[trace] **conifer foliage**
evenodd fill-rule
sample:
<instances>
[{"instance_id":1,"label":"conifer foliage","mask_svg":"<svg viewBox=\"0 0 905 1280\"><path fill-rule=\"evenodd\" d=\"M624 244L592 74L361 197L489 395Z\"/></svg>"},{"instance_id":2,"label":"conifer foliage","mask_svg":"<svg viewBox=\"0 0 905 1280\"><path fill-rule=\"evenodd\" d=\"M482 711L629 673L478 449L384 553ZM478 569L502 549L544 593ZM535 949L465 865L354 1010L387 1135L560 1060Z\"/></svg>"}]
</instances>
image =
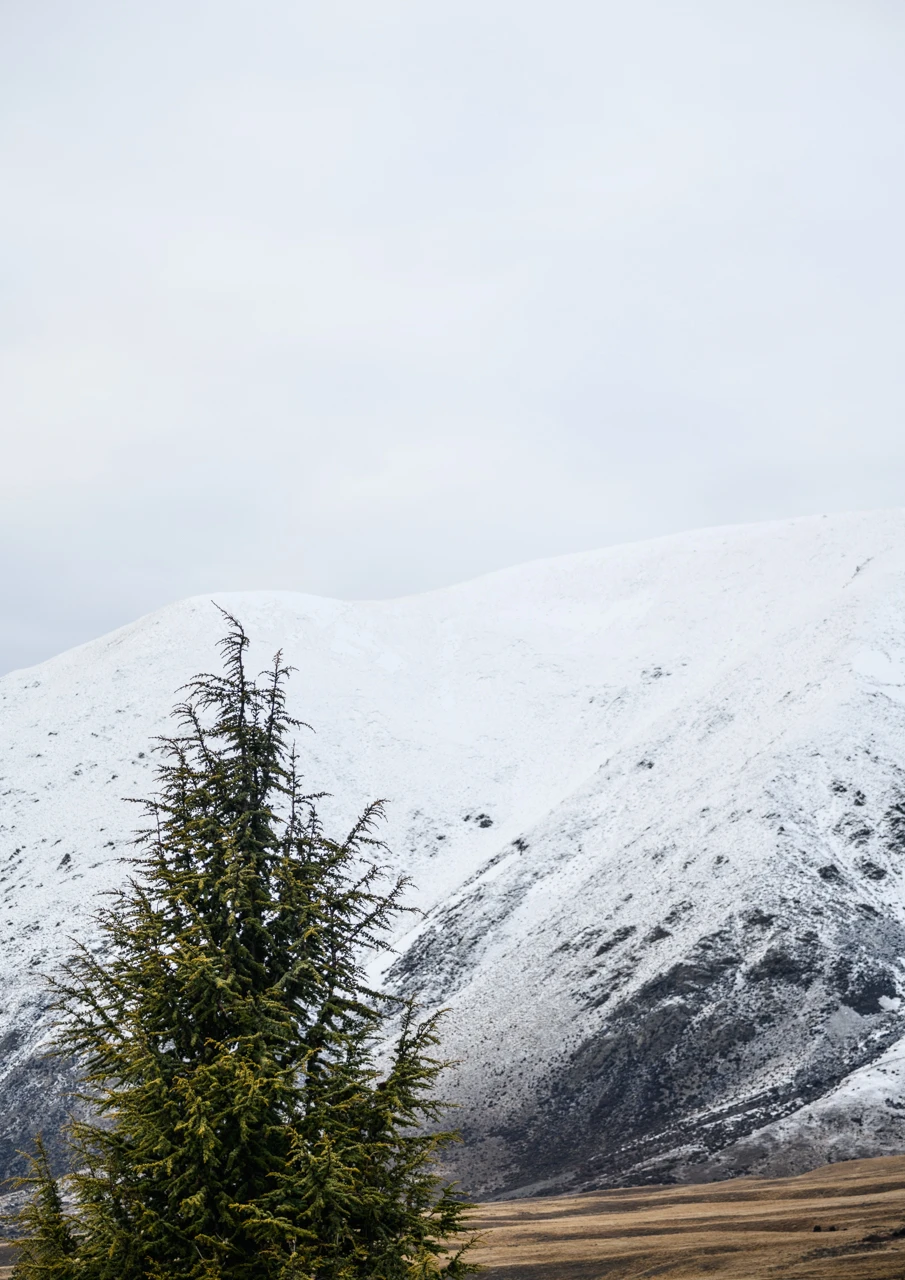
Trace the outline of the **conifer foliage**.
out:
<instances>
[{"instance_id":1,"label":"conifer foliage","mask_svg":"<svg viewBox=\"0 0 905 1280\"><path fill-rule=\"evenodd\" d=\"M315 797L302 791L285 697L288 670L278 654L270 671L256 680L246 675L247 637L238 622L227 615L223 674L196 676L176 712L178 732L158 743L163 756L129 884L98 917L105 946L77 951L58 984L61 1052L76 1054L97 1121L74 1123L69 1138L73 1156L66 1210L41 1147L33 1161L33 1195L20 1221L25 1237L15 1275L22 1280L407 1280L443 1274L451 1280L475 1269L466 1259L465 1203L435 1173L435 1155L454 1135L435 1131L445 1106L433 1097L438 1073L436 1017L420 1020L416 1009L367 987L361 957L384 946L387 928L399 911L403 882L387 884L375 862L380 804L369 807L346 839L332 841L320 828ZM374 1046L396 1027L395 1051L378 1069Z\"/></svg>"}]
</instances>

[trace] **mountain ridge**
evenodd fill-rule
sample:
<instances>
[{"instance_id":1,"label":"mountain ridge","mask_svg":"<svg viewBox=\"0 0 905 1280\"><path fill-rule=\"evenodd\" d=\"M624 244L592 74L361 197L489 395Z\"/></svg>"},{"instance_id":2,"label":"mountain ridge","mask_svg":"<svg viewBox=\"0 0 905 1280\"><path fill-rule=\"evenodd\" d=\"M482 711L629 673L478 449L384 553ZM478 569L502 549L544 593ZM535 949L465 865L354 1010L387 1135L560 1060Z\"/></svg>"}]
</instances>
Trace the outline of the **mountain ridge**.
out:
<instances>
[{"instance_id":1,"label":"mountain ridge","mask_svg":"<svg viewBox=\"0 0 905 1280\"><path fill-rule=\"evenodd\" d=\"M709 530L521 565L460 585L395 601L343 602L276 592L216 595L247 626L260 667L279 646L296 667L291 708L319 731L302 739L312 785L333 791L324 816L341 826L375 795L391 799L387 835L397 868L414 876L424 917L398 939L386 980L449 1008L446 1050L462 1062L450 1084L466 1139L450 1168L482 1197L744 1172L797 1172L833 1154L870 1155L904 1148L899 1104L905 908L901 869L905 822L905 512L894 510ZM215 663L221 618L205 598L181 602L48 662L0 679L0 973L6 974L0 1021L0 1165L9 1166L40 1115L61 1116L66 1079L40 1057L49 1022L40 970L54 971L69 932L92 943L90 904L119 878L134 813L119 797L146 793L151 781L150 739L163 729L179 684Z\"/></svg>"}]
</instances>

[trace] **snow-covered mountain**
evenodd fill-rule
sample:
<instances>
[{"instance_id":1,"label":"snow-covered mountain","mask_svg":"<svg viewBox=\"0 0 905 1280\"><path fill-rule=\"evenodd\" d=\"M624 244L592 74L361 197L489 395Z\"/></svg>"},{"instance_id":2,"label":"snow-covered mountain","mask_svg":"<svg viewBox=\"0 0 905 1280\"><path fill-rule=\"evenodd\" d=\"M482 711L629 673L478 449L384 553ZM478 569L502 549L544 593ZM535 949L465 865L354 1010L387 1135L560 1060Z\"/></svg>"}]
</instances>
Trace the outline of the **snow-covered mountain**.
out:
<instances>
[{"instance_id":1,"label":"snow-covered mountain","mask_svg":"<svg viewBox=\"0 0 905 1280\"><path fill-rule=\"evenodd\" d=\"M707 1177L744 1170L795 1171L827 1159L905 1149L905 886L905 511L893 511L717 529L530 564L449 589L395 601L352 604L275 591L217 597L246 624L262 668L278 646L295 666L292 709L318 731L302 740L311 786L332 791L325 817L343 826L373 796L390 800L386 837L426 913L401 939L387 980L449 1007L445 1051L461 1062L447 1086L462 1104L456 1169L469 1191L484 1196L628 1181ZM214 667L222 620L208 600L190 599L0 683L0 1168L35 1127L52 1130L65 1108L66 1071L41 1055L50 1022L42 973L54 970L72 935L91 940L90 913L104 889L118 882L135 812L121 797L146 794L152 782L151 738L164 729L177 687L198 670Z\"/></svg>"}]
</instances>

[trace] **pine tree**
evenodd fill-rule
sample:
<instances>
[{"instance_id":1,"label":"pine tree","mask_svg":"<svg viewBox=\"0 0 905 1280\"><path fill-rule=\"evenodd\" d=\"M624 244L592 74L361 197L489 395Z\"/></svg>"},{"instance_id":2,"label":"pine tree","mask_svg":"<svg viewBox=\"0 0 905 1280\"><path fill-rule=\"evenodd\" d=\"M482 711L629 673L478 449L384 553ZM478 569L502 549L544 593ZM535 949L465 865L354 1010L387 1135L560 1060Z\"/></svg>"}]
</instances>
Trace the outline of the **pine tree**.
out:
<instances>
[{"instance_id":1,"label":"pine tree","mask_svg":"<svg viewBox=\"0 0 905 1280\"><path fill-rule=\"evenodd\" d=\"M247 636L228 614L223 674L196 676L176 712L178 732L158 743L163 758L128 885L98 917L105 946L77 951L57 985L61 1018L59 1051L76 1055L96 1120L71 1125L73 1212L65 1216L42 1152L38 1190L21 1222L27 1234L15 1275L22 1280L71 1274L46 1268L60 1254L76 1280L408 1280L442 1274L452 1279L475 1270L466 1258L465 1203L435 1172L435 1156L455 1135L435 1130L445 1106L433 1097L439 1072L437 1020L367 986L361 965L366 953L386 946L387 929L400 910L404 881L387 884L374 860L382 848L373 833L383 809L374 803L343 841L326 837L317 816L318 795L304 795L291 736L299 726L285 709L286 668L278 654L270 671L256 681L245 674ZM376 1047L397 1026L395 1049L382 1071L377 1068Z\"/></svg>"},{"instance_id":2,"label":"pine tree","mask_svg":"<svg viewBox=\"0 0 905 1280\"><path fill-rule=\"evenodd\" d=\"M28 1188L32 1193L18 1216L17 1225L26 1234L20 1246L18 1270L23 1274L50 1280L74 1280L76 1243L71 1223L65 1213L58 1183L53 1176L47 1152L42 1138L39 1134L35 1141L35 1152L28 1157L30 1173L12 1180L17 1190Z\"/></svg>"}]
</instances>

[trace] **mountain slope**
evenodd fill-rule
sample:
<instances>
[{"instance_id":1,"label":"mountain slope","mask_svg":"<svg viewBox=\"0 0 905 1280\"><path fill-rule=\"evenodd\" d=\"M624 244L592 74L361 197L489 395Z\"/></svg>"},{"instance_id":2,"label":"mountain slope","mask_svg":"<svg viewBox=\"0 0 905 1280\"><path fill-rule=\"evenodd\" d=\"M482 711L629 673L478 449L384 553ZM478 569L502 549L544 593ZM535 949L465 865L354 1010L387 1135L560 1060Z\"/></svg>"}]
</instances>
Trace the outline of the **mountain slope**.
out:
<instances>
[{"instance_id":1,"label":"mountain slope","mask_svg":"<svg viewBox=\"0 0 905 1280\"><path fill-rule=\"evenodd\" d=\"M400 940L389 980L450 1007L446 1051L460 1061L453 1084L466 1141L454 1165L470 1190L483 1196L740 1171L793 1172L826 1158L897 1150L905 1139L898 1097L905 919L901 870L905 825L905 513L892 511L707 531L523 566L442 591L392 602L342 603L282 592L217 597L246 624L262 667L278 645L296 667L293 710L318 729L302 741L312 785L332 791L327 818L345 824L368 797L390 799L387 836L399 865L414 877L425 916ZM178 685L213 663L222 621L208 601L188 600L0 684L0 971L3 975L0 1071L0 1166L40 1120L51 1127L66 1074L39 1056L49 1017L41 970L52 971L72 934L91 941L90 910L104 888L119 881L135 810L120 800L150 787L149 738L162 731Z\"/></svg>"}]
</instances>

